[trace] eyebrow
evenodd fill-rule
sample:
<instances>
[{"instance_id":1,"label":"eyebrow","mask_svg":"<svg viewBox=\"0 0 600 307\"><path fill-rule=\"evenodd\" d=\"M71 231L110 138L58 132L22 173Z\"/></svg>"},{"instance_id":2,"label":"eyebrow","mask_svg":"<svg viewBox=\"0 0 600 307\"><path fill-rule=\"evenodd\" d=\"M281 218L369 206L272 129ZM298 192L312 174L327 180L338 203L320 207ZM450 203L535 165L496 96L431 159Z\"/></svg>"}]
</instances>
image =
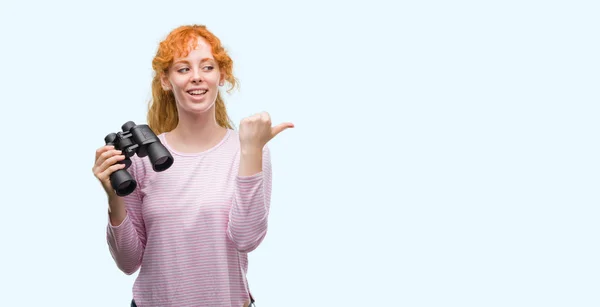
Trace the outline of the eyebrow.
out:
<instances>
[{"instance_id":1,"label":"eyebrow","mask_svg":"<svg viewBox=\"0 0 600 307\"><path fill-rule=\"evenodd\" d=\"M211 58L204 58L202 59L201 59L200 63L203 63L208 61L210 62L214 62L215 60ZM178 60L173 63L173 64L177 64L182 63L189 64L190 62L186 60Z\"/></svg>"}]
</instances>

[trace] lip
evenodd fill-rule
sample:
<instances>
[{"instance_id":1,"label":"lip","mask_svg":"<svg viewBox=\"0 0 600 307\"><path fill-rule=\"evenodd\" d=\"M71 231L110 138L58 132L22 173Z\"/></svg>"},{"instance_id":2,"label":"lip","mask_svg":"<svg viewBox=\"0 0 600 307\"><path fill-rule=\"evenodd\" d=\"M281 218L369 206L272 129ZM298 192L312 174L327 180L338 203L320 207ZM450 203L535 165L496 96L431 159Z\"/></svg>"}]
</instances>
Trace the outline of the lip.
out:
<instances>
[{"instance_id":1,"label":"lip","mask_svg":"<svg viewBox=\"0 0 600 307\"><path fill-rule=\"evenodd\" d=\"M208 88L192 88L185 91L188 92L198 90L204 90L208 91Z\"/></svg>"},{"instance_id":2,"label":"lip","mask_svg":"<svg viewBox=\"0 0 600 307\"><path fill-rule=\"evenodd\" d=\"M208 89L206 88L194 88L186 91L186 94L190 97L192 101L200 102L204 100L204 98L208 92ZM188 92L193 91L195 90L206 90L206 93L205 93L201 95L193 95Z\"/></svg>"}]
</instances>

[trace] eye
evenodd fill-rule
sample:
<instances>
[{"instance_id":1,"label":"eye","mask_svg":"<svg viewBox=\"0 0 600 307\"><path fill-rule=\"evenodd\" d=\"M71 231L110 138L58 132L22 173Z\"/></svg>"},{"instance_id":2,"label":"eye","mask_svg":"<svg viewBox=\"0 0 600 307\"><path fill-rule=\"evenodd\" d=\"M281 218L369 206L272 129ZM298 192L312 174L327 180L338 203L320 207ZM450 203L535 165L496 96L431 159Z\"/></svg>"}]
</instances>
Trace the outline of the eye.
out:
<instances>
[{"instance_id":1,"label":"eye","mask_svg":"<svg viewBox=\"0 0 600 307\"><path fill-rule=\"evenodd\" d=\"M190 70L188 69L190 68L185 67L183 68L181 68L176 71L180 73L184 73Z\"/></svg>"},{"instance_id":2,"label":"eye","mask_svg":"<svg viewBox=\"0 0 600 307\"><path fill-rule=\"evenodd\" d=\"M214 69L214 67L212 66L205 66L204 69L210 71Z\"/></svg>"}]
</instances>

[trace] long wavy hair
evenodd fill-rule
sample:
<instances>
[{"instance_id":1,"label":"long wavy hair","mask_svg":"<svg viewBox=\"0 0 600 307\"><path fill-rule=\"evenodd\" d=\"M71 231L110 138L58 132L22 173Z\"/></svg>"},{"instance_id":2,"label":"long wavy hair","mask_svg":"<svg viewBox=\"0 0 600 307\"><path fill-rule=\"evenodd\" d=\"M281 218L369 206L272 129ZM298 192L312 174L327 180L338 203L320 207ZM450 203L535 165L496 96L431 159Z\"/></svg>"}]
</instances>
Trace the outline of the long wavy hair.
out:
<instances>
[{"instance_id":1,"label":"long wavy hair","mask_svg":"<svg viewBox=\"0 0 600 307\"><path fill-rule=\"evenodd\" d=\"M154 75L151 86L152 88L152 98L149 102L148 106L147 121L149 126L156 135L173 130L178 125L178 113L174 94L170 91L166 91L162 88L161 81L161 75L166 74L175 57L185 57L190 51L190 46L195 46L199 36L204 38L211 46L213 56L217 62L220 70L225 76L225 80L229 83L230 87L227 91L228 93L239 84L233 74L233 62L221 43L220 39L207 29L205 25L185 25L172 30L166 38L160 43L152 64ZM226 107L220 91L217 94L215 105L215 115L218 125L226 128L233 129L233 125L227 113Z\"/></svg>"}]
</instances>

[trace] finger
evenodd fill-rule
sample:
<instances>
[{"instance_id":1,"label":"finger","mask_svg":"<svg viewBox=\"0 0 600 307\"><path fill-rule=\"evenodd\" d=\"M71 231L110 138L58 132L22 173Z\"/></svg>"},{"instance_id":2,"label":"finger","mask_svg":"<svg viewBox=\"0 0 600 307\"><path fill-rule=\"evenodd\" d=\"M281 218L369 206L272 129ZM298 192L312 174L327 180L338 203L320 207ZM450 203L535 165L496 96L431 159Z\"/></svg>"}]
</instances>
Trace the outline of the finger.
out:
<instances>
[{"instance_id":1,"label":"finger","mask_svg":"<svg viewBox=\"0 0 600 307\"><path fill-rule=\"evenodd\" d=\"M251 115L253 116L246 117L241 120L241 124L244 125L246 125L253 121L255 121L258 117L258 115Z\"/></svg>"},{"instance_id":2,"label":"finger","mask_svg":"<svg viewBox=\"0 0 600 307\"><path fill-rule=\"evenodd\" d=\"M96 160L95 165L98 166L106 159L112 155L111 152L113 152L116 150L112 149L107 149L109 150L104 150L97 156Z\"/></svg>"},{"instance_id":3,"label":"finger","mask_svg":"<svg viewBox=\"0 0 600 307\"><path fill-rule=\"evenodd\" d=\"M294 128L294 124L292 123L286 122L273 127L272 126L271 132L272 136L270 137L272 138L279 134L280 133L284 130L290 128Z\"/></svg>"},{"instance_id":4,"label":"finger","mask_svg":"<svg viewBox=\"0 0 600 307\"><path fill-rule=\"evenodd\" d=\"M118 155L122 153L120 150L110 150L102 153L98 159L96 161L96 166L101 166L105 161L107 159L113 156Z\"/></svg>"},{"instance_id":5,"label":"finger","mask_svg":"<svg viewBox=\"0 0 600 307\"><path fill-rule=\"evenodd\" d=\"M102 153L106 152L106 151L114 149L114 146L112 145L106 145L101 147L96 150L95 160L99 160L98 159Z\"/></svg>"},{"instance_id":6,"label":"finger","mask_svg":"<svg viewBox=\"0 0 600 307\"><path fill-rule=\"evenodd\" d=\"M110 175L114 172L125 167L125 164L116 164L111 166L99 174L98 179L100 179L102 181L109 179Z\"/></svg>"},{"instance_id":7,"label":"finger","mask_svg":"<svg viewBox=\"0 0 600 307\"><path fill-rule=\"evenodd\" d=\"M126 159L124 155L115 155L105 160L99 168L100 173L101 172L108 168L119 161Z\"/></svg>"},{"instance_id":8,"label":"finger","mask_svg":"<svg viewBox=\"0 0 600 307\"><path fill-rule=\"evenodd\" d=\"M271 119L269 113L265 112L262 112L259 117L262 122L267 123L270 127L271 123Z\"/></svg>"}]
</instances>

